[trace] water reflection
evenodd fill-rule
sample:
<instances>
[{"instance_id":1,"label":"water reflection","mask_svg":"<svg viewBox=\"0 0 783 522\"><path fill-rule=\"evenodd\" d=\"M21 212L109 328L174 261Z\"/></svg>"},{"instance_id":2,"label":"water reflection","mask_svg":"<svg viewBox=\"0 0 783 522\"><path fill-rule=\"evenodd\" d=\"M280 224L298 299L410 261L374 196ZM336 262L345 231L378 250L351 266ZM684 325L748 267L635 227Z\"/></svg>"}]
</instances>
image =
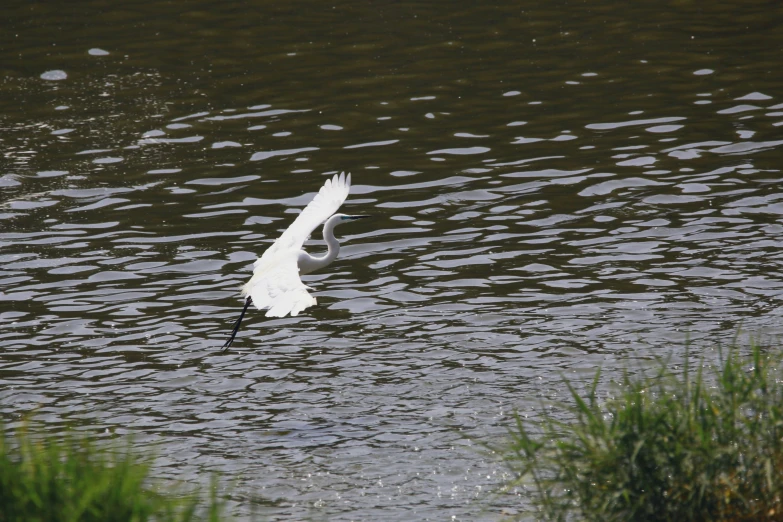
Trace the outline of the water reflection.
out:
<instances>
[{"instance_id":1,"label":"water reflection","mask_svg":"<svg viewBox=\"0 0 783 522\"><path fill-rule=\"evenodd\" d=\"M593 14L579 22L541 11L542 28L520 34L506 9L464 8L447 14L451 29L412 20L407 3L363 13L389 34L356 34L354 25L332 13L308 35L272 24L266 49L241 45L254 31L239 28L223 8L210 9L209 26L240 35L210 49L212 72L179 63L154 40L129 42L127 60L118 40L98 31L87 44L68 41L65 52L46 62L34 51L35 72L9 71L2 85L4 167L0 174L0 409L12 423L34 408L53 427L69 420L92 432L134 433L141 444L162 443L161 474L217 469L239 478L238 496L264 496L269 517L320 515L361 519L484 516L478 497L499 481L503 467L477 452L458 430L489 438L501 436L513 407L534 415L540 398L561 394L560 373L582 377L602 365L611 373L623 360L648 357L651 350L679 350L685 341L731 340L739 324L756 335L780 334L782 204L779 167L783 106L764 50L740 71L716 62L780 36L756 20L762 38L729 42L688 26L701 40L670 55L644 47L661 33L625 28L614 11L602 10L606 32L585 43ZM320 304L303 316L271 320L250 314L231 353L218 353L239 306L237 289L251 273L251 263L288 225L329 175L351 170L355 184L344 211L375 216L345 231L340 259L327 271L306 277ZM204 46L164 13L172 27L157 27L171 44L185 37L191 62L204 54ZM629 42L628 57L608 60L612 37ZM710 12L717 25L729 19L720 3ZM41 72L63 70L68 78L47 82ZM518 503L512 497L495 499L492 507ZM709 38L710 58L698 52ZM318 253L318 238L306 248Z\"/></svg>"}]
</instances>

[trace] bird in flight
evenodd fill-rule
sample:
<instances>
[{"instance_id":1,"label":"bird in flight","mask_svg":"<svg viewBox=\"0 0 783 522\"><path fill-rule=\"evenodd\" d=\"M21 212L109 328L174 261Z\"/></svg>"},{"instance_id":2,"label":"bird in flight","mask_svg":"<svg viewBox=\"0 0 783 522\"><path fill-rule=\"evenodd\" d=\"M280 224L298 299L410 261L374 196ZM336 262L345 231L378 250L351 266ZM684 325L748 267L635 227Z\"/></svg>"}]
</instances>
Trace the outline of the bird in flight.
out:
<instances>
[{"instance_id":1,"label":"bird in flight","mask_svg":"<svg viewBox=\"0 0 783 522\"><path fill-rule=\"evenodd\" d=\"M335 214L350 192L351 174L340 173L329 179L306 207L283 234L255 261L253 275L241 290L241 295L246 298L243 310L235 323L229 338L222 348L223 352L230 347L236 336L249 305L254 304L259 310L268 309L265 317L283 317L289 314L295 316L305 309L316 304L316 299L308 292L308 288L301 280L300 276L327 266L335 260L340 250L340 244L333 234L336 225L370 216ZM303 250L303 245L315 228L324 221L323 238L328 247L326 254L320 257L312 256Z\"/></svg>"}]
</instances>

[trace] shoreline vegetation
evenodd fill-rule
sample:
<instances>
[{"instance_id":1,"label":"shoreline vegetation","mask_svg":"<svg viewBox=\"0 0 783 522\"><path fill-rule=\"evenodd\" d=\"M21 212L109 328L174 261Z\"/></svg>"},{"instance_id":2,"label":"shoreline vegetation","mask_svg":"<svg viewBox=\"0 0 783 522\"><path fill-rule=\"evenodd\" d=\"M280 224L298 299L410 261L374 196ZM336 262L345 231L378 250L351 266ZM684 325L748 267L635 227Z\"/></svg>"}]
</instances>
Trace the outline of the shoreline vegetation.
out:
<instances>
[{"instance_id":1,"label":"shoreline vegetation","mask_svg":"<svg viewBox=\"0 0 783 522\"><path fill-rule=\"evenodd\" d=\"M498 449L515 479L506 485L506 491L517 490L527 497L535 511L524 516L547 520L636 521L783 521L783 386L780 381L782 355L753 344L744 356L737 347L721 351L718 365L689 367L689 352L680 371L672 370L668 360L658 360L653 370L632 378L626 371L611 397L599 401L597 390L601 370L583 393L577 391L574 384L566 381L570 397L569 403L545 411L542 417L530 421L517 414L508 445Z\"/></svg>"},{"instance_id":2,"label":"shoreline vegetation","mask_svg":"<svg viewBox=\"0 0 783 522\"><path fill-rule=\"evenodd\" d=\"M150 479L151 459L139 456L139 452L133 449L131 440L122 448L112 441L107 445L97 446L88 436L69 430L59 436L44 433L43 429L33 431L30 422L25 422L13 435L0 426L0 522L180 522L203 521L215 522L229 520L223 513L225 503L217 497L217 482L213 479L209 499L201 499L198 491L184 491L178 485Z\"/></svg>"},{"instance_id":3,"label":"shoreline vegetation","mask_svg":"<svg viewBox=\"0 0 783 522\"><path fill-rule=\"evenodd\" d=\"M542 415L532 420L517 415L505 442L490 449L499 454L515 478L502 488L525 497L533 511L515 513L520 519L612 521L783 521L783 386L780 373L783 356L754 345L743 356L735 347L724 352L715 366L688 366L689 352L681 369L673 370L668 360L659 360L651 370L632 376L626 371L611 393L599 399L600 369L582 393L576 390L584 383L564 382L570 392L570 402L546 409ZM125 446L92 442L88 436L69 430L57 436L33 429L29 421L13 431L0 427L0 522L21 521L181 522L229 520L224 499L218 497L218 482L214 477L208 494L150 479L151 459L139 456L130 439Z\"/></svg>"}]
</instances>

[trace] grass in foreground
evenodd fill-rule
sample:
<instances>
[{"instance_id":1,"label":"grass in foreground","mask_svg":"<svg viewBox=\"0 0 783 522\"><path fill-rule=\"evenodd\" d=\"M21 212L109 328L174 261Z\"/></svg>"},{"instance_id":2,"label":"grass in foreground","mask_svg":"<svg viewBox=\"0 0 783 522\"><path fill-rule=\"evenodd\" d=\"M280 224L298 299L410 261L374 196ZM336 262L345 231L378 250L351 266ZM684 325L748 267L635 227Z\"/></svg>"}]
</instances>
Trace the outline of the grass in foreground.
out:
<instances>
[{"instance_id":1,"label":"grass in foreground","mask_svg":"<svg viewBox=\"0 0 783 522\"><path fill-rule=\"evenodd\" d=\"M116 447L98 448L86 438L69 431L61 441L56 437L32 433L23 428L13 436L0 431L0 522L22 521L29 522L77 522L141 522L151 520L162 522L183 522L197 520L221 520L221 503L217 500L214 485L208 507L200 508L198 499L193 495L182 495L170 490L169 494L161 493L149 482L150 465L134 455L129 446L121 452Z\"/></svg>"},{"instance_id":2,"label":"grass in foreground","mask_svg":"<svg viewBox=\"0 0 783 522\"><path fill-rule=\"evenodd\" d=\"M771 356L755 345L749 356L740 356L732 349L718 367L704 375L701 365L694 376L687 364L681 373L674 374L663 360L653 377L624 378L616 398L601 403L596 394L600 371L585 394L580 394L567 382L573 402L563 407L570 422L557 421L549 412L540 421L525 421L517 415L509 446L501 450L516 479L509 487L525 486L541 516L549 520L630 521L783 521L783 390L778 369L782 356Z\"/></svg>"}]
</instances>

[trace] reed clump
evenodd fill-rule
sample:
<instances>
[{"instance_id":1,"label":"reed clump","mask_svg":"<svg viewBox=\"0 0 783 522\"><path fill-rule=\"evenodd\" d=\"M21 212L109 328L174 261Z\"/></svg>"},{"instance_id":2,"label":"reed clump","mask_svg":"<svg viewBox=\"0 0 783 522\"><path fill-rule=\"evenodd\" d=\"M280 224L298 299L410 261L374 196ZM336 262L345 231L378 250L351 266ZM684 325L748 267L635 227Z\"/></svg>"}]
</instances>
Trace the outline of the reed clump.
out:
<instances>
[{"instance_id":1,"label":"reed clump","mask_svg":"<svg viewBox=\"0 0 783 522\"><path fill-rule=\"evenodd\" d=\"M28 424L11 434L3 428L0 434L0 521L51 522L186 522L198 520L226 520L221 514L222 502L218 500L214 482L210 500L202 503L194 492L182 493L178 488L166 487L152 482L149 477L151 464L137 456L130 445L123 449L111 444L99 447L83 435L68 430L62 437L31 430Z\"/></svg>"},{"instance_id":2,"label":"reed clump","mask_svg":"<svg viewBox=\"0 0 783 522\"><path fill-rule=\"evenodd\" d=\"M721 354L719 363L710 369L684 367L676 373L664 360L651 372L632 378L626 371L612 398L598 400L599 371L586 391L580 393L566 381L571 396L563 411L551 410L538 420L528 421L517 415L510 442L501 451L515 479L506 486L528 492L539 517L551 520L628 521L783 521L783 390L779 368L782 357L754 345L744 356L736 348Z\"/></svg>"}]
</instances>

